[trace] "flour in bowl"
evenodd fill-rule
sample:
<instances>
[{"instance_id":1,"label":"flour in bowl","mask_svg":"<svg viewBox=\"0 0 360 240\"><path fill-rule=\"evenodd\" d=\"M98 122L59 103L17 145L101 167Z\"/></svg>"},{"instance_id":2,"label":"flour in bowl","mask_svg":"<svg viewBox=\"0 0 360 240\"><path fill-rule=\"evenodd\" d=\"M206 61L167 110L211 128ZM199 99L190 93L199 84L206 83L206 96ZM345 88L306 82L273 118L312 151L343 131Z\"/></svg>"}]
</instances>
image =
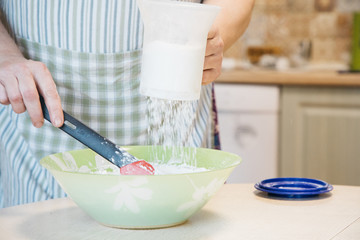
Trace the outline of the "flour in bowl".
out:
<instances>
[{"instance_id":1,"label":"flour in bowl","mask_svg":"<svg viewBox=\"0 0 360 240\"><path fill-rule=\"evenodd\" d=\"M209 170L205 168L201 168L187 165L180 165L162 164L158 164L154 163L156 164L152 164L155 169L155 175L160 175L179 174L194 173L207 171Z\"/></svg>"},{"instance_id":2,"label":"flour in bowl","mask_svg":"<svg viewBox=\"0 0 360 240\"><path fill-rule=\"evenodd\" d=\"M91 166L90 168L87 166L83 166L79 168L77 167L73 167L69 170L68 166L77 166L73 162L73 158L71 155L64 157L64 162L65 160L67 166L64 165L64 170L79 172L83 173L104 174L117 175L121 175L118 167L106 160L100 155L96 155L95 158L96 166ZM171 159L168 163L164 163L159 160L158 161L150 162L153 167L154 167L155 171L155 175L169 175L178 174L195 173L200 172L209 171L209 169L188 165L177 159Z\"/></svg>"},{"instance_id":3,"label":"flour in bowl","mask_svg":"<svg viewBox=\"0 0 360 240\"><path fill-rule=\"evenodd\" d=\"M182 174L195 173L209 171L209 170L205 168L201 168L187 165L176 165L168 164L162 163L164 164L158 163L152 163L150 164L154 167L155 171L154 175L171 175ZM83 172L98 174L106 174L117 175L121 175L119 170L116 166L116 170L113 168L107 167L103 166L105 167L100 167L100 169L85 171L80 171Z\"/></svg>"}]
</instances>

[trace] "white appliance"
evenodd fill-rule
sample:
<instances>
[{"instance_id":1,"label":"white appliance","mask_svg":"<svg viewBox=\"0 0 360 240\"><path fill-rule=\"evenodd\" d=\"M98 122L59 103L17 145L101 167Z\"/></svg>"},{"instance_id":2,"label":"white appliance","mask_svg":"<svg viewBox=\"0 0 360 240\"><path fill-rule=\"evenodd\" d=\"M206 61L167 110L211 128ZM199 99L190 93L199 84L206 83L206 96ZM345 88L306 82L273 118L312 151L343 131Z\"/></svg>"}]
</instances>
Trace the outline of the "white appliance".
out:
<instances>
[{"instance_id":1,"label":"white appliance","mask_svg":"<svg viewBox=\"0 0 360 240\"><path fill-rule=\"evenodd\" d=\"M218 113L220 139L222 150L238 154L243 160L241 164L233 171L227 182L230 183L254 183L267 178L277 177L278 167L278 127L279 105L279 87L275 86L267 86L251 85L235 84L215 83L215 91Z\"/></svg>"}]
</instances>

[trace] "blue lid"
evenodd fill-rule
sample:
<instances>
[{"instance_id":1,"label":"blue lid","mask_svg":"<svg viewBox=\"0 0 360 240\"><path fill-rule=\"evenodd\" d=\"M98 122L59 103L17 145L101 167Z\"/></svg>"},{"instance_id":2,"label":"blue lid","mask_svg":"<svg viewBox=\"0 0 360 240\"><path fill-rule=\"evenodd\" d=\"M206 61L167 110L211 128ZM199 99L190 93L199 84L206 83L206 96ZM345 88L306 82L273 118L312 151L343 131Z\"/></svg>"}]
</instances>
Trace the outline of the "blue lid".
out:
<instances>
[{"instance_id":1,"label":"blue lid","mask_svg":"<svg viewBox=\"0 0 360 240\"><path fill-rule=\"evenodd\" d=\"M323 193L331 191L333 189L332 185L320 180L315 179L303 178L274 178L270 179L267 179L255 184L255 188L262 191L272 194L280 195L288 197L306 197Z\"/></svg>"}]
</instances>

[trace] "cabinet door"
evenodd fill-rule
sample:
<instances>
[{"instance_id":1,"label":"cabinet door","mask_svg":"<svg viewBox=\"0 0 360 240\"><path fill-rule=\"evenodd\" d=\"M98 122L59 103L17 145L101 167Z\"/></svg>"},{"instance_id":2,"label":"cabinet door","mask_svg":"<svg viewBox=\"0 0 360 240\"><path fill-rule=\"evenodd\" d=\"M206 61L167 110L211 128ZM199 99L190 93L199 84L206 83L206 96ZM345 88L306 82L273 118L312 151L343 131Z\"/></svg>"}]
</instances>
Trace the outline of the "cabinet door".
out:
<instances>
[{"instance_id":1,"label":"cabinet door","mask_svg":"<svg viewBox=\"0 0 360 240\"><path fill-rule=\"evenodd\" d=\"M233 171L227 181L229 183L253 183L261 180L265 178L277 177L278 163L278 117L279 101L279 87L275 86L241 85L243 84L215 84L215 89L218 111L220 139L222 150L238 154L243 160L241 164Z\"/></svg>"},{"instance_id":2,"label":"cabinet door","mask_svg":"<svg viewBox=\"0 0 360 240\"><path fill-rule=\"evenodd\" d=\"M239 166L234 169L227 181L229 183L253 183L268 178L272 178L277 176L277 140L278 142L277 132L278 116L274 113L250 113L235 111L225 112L219 112L219 117L220 139L222 147L222 150L238 154L243 160Z\"/></svg>"},{"instance_id":3,"label":"cabinet door","mask_svg":"<svg viewBox=\"0 0 360 240\"><path fill-rule=\"evenodd\" d=\"M324 180L334 184L360 185L360 88L331 88L283 87L282 92L281 107L282 111L281 115L280 166L280 175L284 177L290 176L316 178Z\"/></svg>"}]
</instances>

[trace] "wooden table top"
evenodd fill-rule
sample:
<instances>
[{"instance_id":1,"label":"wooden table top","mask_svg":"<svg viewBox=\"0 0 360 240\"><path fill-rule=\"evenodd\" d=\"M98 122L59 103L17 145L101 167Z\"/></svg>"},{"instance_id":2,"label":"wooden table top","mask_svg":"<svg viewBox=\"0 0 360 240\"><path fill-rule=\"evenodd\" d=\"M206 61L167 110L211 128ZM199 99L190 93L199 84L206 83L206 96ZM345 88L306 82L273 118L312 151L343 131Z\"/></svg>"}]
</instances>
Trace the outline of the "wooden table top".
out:
<instances>
[{"instance_id":1,"label":"wooden table top","mask_svg":"<svg viewBox=\"0 0 360 240\"><path fill-rule=\"evenodd\" d=\"M194 215L184 224L169 228L149 230L135 230L119 229L102 226L87 215L69 198L57 199L0 209L0 239L14 239L18 240L27 239L149 239L155 240L197 239L207 240L212 239L259 239L294 240L299 239L303 240L320 239L360 239L360 187L352 186L339 186L335 185L333 191L315 197L302 199L287 199L271 196L256 190L252 184L225 184L220 190L199 212Z\"/></svg>"}]
</instances>

